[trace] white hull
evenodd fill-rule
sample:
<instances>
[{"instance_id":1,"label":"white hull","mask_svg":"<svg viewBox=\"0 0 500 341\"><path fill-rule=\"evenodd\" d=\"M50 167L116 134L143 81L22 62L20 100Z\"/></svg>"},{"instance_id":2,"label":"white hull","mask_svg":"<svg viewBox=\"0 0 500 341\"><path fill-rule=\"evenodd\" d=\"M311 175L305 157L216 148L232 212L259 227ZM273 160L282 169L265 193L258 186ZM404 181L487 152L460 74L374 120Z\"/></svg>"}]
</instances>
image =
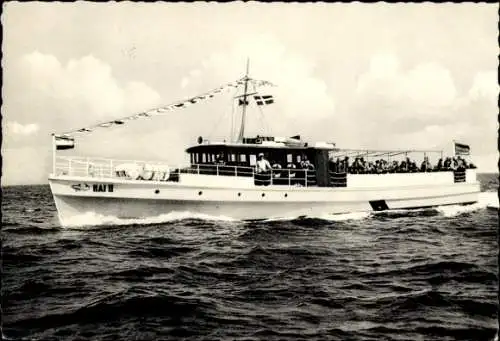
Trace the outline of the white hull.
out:
<instances>
[{"instance_id":1,"label":"white hull","mask_svg":"<svg viewBox=\"0 0 500 341\"><path fill-rule=\"evenodd\" d=\"M133 180L127 180L66 176L51 177L49 181L61 223L65 225L73 218L89 212L101 215L127 219L147 218L178 211L186 211L214 216L222 216L238 219L260 219L357 212L368 212L376 210L429 207L454 204L464 204L477 202L480 189L474 173L467 171L467 182L453 183L453 172L413 174L353 175L348 179L348 183L357 184L357 187L298 187L278 185L274 186L255 186L251 178L193 175L182 177L179 182L164 182ZM111 192L108 185L112 185Z\"/></svg>"}]
</instances>

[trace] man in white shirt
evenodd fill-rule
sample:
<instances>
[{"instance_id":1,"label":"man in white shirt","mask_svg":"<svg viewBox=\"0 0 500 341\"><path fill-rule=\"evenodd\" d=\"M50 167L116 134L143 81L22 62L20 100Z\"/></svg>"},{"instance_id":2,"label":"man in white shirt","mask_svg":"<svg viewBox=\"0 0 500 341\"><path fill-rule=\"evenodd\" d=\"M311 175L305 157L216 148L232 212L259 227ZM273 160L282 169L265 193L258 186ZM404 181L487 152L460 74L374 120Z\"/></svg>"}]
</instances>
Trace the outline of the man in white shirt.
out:
<instances>
[{"instance_id":1,"label":"man in white shirt","mask_svg":"<svg viewBox=\"0 0 500 341\"><path fill-rule=\"evenodd\" d=\"M257 173L265 173L271 170L272 169L270 164L269 161L264 158L264 154L263 153L259 153L258 155L258 159L256 163L256 169Z\"/></svg>"}]
</instances>

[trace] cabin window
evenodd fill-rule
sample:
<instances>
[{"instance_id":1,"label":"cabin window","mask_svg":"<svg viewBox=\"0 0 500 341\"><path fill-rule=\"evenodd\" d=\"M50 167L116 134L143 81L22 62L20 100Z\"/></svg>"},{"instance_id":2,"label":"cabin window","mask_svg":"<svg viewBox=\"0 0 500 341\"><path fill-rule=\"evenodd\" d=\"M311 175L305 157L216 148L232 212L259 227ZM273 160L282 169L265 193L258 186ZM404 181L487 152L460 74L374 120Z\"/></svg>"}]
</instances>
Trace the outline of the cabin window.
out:
<instances>
[{"instance_id":1,"label":"cabin window","mask_svg":"<svg viewBox=\"0 0 500 341\"><path fill-rule=\"evenodd\" d=\"M295 162L300 163L301 161L301 156L299 155L297 155L296 158L297 161Z\"/></svg>"},{"instance_id":2,"label":"cabin window","mask_svg":"<svg viewBox=\"0 0 500 341\"><path fill-rule=\"evenodd\" d=\"M194 154L190 154L190 163L193 164L194 162Z\"/></svg>"},{"instance_id":3,"label":"cabin window","mask_svg":"<svg viewBox=\"0 0 500 341\"><path fill-rule=\"evenodd\" d=\"M240 162L246 163L246 154L240 154Z\"/></svg>"},{"instance_id":4,"label":"cabin window","mask_svg":"<svg viewBox=\"0 0 500 341\"><path fill-rule=\"evenodd\" d=\"M256 156L255 154L251 154L250 156L249 154L250 166L255 166L256 164Z\"/></svg>"},{"instance_id":5,"label":"cabin window","mask_svg":"<svg viewBox=\"0 0 500 341\"><path fill-rule=\"evenodd\" d=\"M291 163L293 162L293 158L292 154L287 154L287 163Z\"/></svg>"},{"instance_id":6,"label":"cabin window","mask_svg":"<svg viewBox=\"0 0 500 341\"><path fill-rule=\"evenodd\" d=\"M207 162L206 158L206 154L204 153L200 154L202 155L202 163L206 163Z\"/></svg>"},{"instance_id":7,"label":"cabin window","mask_svg":"<svg viewBox=\"0 0 500 341\"><path fill-rule=\"evenodd\" d=\"M236 154L230 154L230 161L232 162L236 162Z\"/></svg>"},{"instance_id":8,"label":"cabin window","mask_svg":"<svg viewBox=\"0 0 500 341\"><path fill-rule=\"evenodd\" d=\"M196 164L199 163L199 154L197 153L194 154L194 159Z\"/></svg>"}]
</instances>

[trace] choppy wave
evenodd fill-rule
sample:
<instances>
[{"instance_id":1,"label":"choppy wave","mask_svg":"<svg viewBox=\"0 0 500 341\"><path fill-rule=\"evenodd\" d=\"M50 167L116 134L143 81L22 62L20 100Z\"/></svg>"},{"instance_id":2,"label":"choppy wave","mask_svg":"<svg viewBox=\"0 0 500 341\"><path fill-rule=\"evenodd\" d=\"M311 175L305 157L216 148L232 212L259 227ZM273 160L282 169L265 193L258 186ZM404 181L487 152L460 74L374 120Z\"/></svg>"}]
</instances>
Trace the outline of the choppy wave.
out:
<instances>
[{"instance_id":1,"label":"choppy wave","mask_svg":"<svg viewBox=\"0 0 500 341\"><path fill-rule=\"evenodd\" d=\"M498 330L498 217L495 211L484 209L496 201L496 192L483 193L475 205L442 208L328 215L240 222L226 217L211 217L189 212L174 213L150 219L130 220L88 215L80 218L87 227L63 229L54 219L57 215L48 188L25 187L16 192L7 192L3 221L9 225L2 230L2 338L38 340L304 340L493 340ZM100 223L100 228L89 228L88 223Z\"/></svg>"}]
</instances>

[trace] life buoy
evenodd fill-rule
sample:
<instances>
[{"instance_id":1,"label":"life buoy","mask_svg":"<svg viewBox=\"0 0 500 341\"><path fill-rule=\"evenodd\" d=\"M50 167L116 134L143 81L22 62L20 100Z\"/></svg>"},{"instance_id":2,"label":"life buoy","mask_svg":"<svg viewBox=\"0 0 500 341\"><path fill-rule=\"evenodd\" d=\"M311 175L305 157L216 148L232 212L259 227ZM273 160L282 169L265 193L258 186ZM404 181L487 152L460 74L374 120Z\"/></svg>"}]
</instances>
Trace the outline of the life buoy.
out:
<instances>
[{"instance_id":1,"label":"life buoy","mask_svg":"<svg viewBox=\"0 0 500 341\"><path fill-rule=\"evenodd\" d=\"M115 171L118 176L122 176L135 180L139 179L142 175L144 168L136 164L131 163L129 164L122 164L118 165L115 167Z\"/></svg>"},{"instance_id":2,"label":"life buoy","mask_svg":"<svg viewBox=\"0 0 500 341\"><path fill-rule=\"evenodd\" d=\"M164 172L163 180L162 178L163 181L167 181L169 179L170 175L170 170L167 165Z\"/></svg>"},{"instance_id":3,"label":"life buoy","mask_svg":"<svg viewBox=\"0 0 500 341\"><path fill-rule=\"evenodd\" d=\"M166 181L169 179L170 175L170 170L168 165L155 165L152 167L154 171L154 177L153 179L157 181Z\"/></svg>"},{"instance_id":4,"label":"life buoy","mask_svg":"<svg viewBox=\"0 0 500 341\"><path fill-rule=\"evenodd\" d=\"M152 180L155 174L153 166L146 164L144 167L143 173L142 176L144 180Z\"/></svg>"},{"instance_id":5,"label":"life buoy","mask_svg":"<svg viewBox=\"0 0 500 341\"><path fill-rule=\"evenodd\" d=\"M272 166L273 173L273 177L276 178L280 178L281 176L281 172L282 166L278 163L274 163Z\"/></svg>"}]
</instances>

